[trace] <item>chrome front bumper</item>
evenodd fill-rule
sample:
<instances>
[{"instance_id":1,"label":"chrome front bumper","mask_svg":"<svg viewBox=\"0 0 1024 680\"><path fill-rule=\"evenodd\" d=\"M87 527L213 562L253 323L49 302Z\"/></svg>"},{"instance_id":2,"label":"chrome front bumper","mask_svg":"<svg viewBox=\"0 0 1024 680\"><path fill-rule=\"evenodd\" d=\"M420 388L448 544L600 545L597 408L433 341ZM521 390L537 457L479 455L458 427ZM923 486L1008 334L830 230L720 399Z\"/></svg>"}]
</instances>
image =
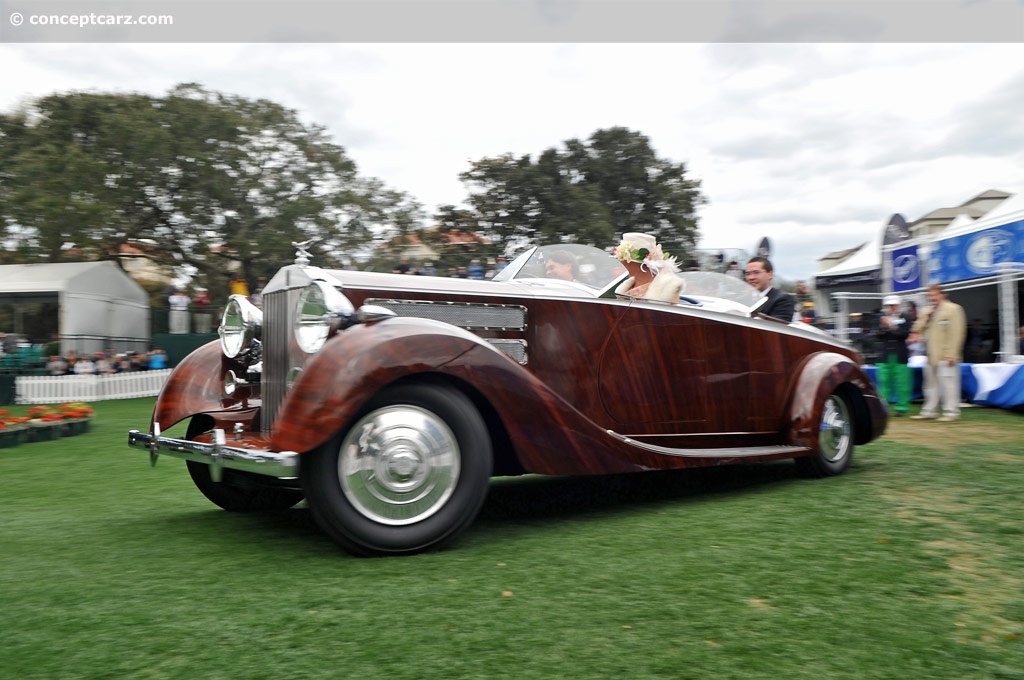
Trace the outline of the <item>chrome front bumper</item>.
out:
<instances>
[{"instance_id":1,"label":"chrome front bumper","mask_svg":"<svg viewBox=\"0 0 1024 680\"><path fill-rule=\"evenodd\" d=\"M214 443L207 443L143 433L137 430L130 430L128 442L130 447L149 450L151 462L154 466L160 454L211 465L211 478L215 481L220 481L222 469L228 468L268 476L282 478L297 478L299 473L299 454L291 451L275 452L234 447L225 445L225 436L223 430L214 430Z\"/></svg>"}]
</instances>

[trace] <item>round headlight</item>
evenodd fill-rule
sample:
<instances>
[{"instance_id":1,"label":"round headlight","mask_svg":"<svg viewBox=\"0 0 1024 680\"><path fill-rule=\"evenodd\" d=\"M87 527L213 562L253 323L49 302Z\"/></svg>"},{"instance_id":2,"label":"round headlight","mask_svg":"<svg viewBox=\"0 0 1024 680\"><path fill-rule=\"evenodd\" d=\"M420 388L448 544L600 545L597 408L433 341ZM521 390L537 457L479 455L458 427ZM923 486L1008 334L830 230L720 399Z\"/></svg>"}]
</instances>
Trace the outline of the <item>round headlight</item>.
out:
<instances>
[{"instance_id":1,"label":"round headlight","mask_svg":"<svg viewBox=\"0 0 1024 680\"><path fill-rule=\"evenodd\" d=\"M301 350L311 354L320 350L326 340L337 326L339 318L352 316L354 308L348 299L338 290L322 281L312 281L301 293L297 304L294 329L296 340Z\"/></svg>"},{"instance_id":2,"label":"round headlight","mask_svg":"<svg viewBox=\"0 0 1024 680\"><path fill-rule=\"evenodd\" d=\"M232 295L226 305L218 331L223 353L230 358L235 358L252 347L254 341L260 337L262 322L262 311L241 295Z\"/></svg>"}]
</instances>

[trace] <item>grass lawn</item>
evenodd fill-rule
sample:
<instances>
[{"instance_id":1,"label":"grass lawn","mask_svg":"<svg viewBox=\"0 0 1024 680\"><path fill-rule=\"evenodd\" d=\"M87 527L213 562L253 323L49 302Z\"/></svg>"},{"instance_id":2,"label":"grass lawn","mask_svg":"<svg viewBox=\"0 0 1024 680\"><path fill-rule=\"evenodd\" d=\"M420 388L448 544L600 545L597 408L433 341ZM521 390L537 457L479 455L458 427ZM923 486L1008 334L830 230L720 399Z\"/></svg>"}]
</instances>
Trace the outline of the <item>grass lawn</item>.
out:
<instances>
[{"instance_id":1,"label":"grass lawn","mask_svg":"<svg viewBox=\"0 0 1024 680\"><path fill-rule=\"evenodd\" d=\"M3 510L0 550L0 678L226 678L716 678L880 678L905 679L1024 678L1024 414L965 408L961 422L946 424L893 419L886 437L857 451L854 467L840 478L801 480L791 462L723 469L596 478L520 478L495 481L482 515L453 548L439 553L405 558L350 558L318 531L304 505L276 515L227 514L204 499L192 485L183 462L164 457L151 469L145 452L127 448L127 429L147 427L152 398L97 403L90 433L0 450Z\"/></svg>"}]
</instances>

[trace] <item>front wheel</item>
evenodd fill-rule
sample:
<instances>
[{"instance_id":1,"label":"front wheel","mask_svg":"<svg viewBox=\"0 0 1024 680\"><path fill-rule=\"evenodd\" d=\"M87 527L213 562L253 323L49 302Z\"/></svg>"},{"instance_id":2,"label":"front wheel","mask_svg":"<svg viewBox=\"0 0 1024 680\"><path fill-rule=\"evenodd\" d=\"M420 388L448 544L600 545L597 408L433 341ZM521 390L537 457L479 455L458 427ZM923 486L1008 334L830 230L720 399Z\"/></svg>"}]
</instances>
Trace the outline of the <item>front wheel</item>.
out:
<instances>
[{"instance_id":1,"label":"front wheel","mask_svg":"<svg viewBox=\"0 0 1024 680\"><path fill-rule=\"evenodd\" d=\"M795 459L801 471L808 476L819 477L839 475L846 471L852 462L854 446L854 424L851 416L852 411L848 398L836 391L826 399L823 407L818 436L817 450L808 456Z\"/></svg>"},{"instance_id":2,"label":"front wheel","mask_svg":"<svg viewBox=\"0 0 1024 680\"><path fill-rule=\"evenodd\" d=\"M321 528L344 548L359 556L410 554L438 549L454 540L476 517L487 495L492 467L492 452L489 434L479 411L465 395L451 388L431 385L409 385L385 389L353 424L319 449L303 456L300 475L309 507Z\"/></svg>"}]
</instances>

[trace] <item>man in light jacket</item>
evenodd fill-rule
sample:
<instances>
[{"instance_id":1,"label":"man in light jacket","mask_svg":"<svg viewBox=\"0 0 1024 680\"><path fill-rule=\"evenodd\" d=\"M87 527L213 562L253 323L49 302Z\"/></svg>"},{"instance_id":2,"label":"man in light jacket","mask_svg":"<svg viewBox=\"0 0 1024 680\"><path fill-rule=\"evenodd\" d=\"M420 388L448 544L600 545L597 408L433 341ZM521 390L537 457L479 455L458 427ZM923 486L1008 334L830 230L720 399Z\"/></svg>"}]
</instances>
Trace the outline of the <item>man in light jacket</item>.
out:
<instances>
[{"instance_id":1,"label":"man in light jacket","mask_svg":"<svg viewBox=\"0 0 1024 680\"><path fill-rule=\"evenodd\" d=\"M920 414L911 418L916 419L936 419L940 422L954 422L961 416L959 407L961 388L960 367L966 335L966 316L962 307L950 301L941 287L936 283L928 288L928 297L931 305L922 311L912 330L910 341L914 342L918 336L923 336L926 347L927 362L923 369L923 389L925 401ZM943 416L938 417L938 409L941 403Z\"/></svg>"}]
</instances>

